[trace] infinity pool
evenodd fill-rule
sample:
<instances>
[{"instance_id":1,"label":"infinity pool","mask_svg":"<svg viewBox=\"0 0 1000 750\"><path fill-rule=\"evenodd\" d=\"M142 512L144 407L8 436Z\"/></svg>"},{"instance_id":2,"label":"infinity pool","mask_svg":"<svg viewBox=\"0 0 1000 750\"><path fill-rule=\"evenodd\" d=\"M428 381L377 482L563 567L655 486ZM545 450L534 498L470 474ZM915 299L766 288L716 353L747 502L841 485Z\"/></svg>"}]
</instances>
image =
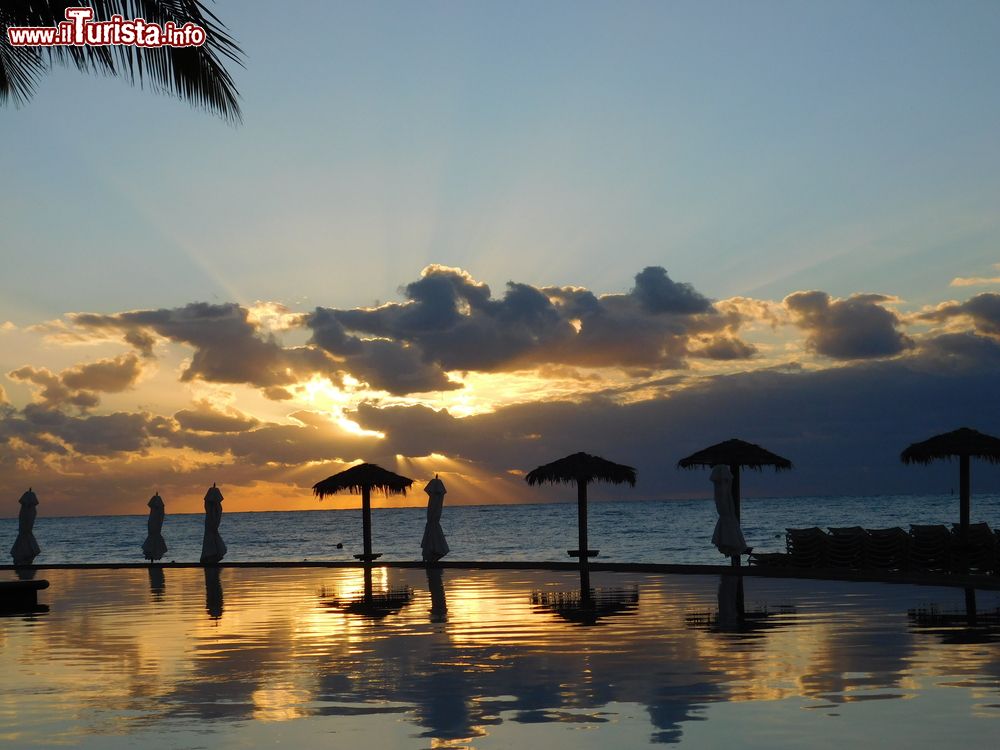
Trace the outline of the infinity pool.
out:
<instances>
[{"instance_id":1,"label":"infinity pool","mask_svg":"<svg viewBox=\"0 0 1000 750\"><path fill-rule=\"evenodd\" d=\"M895 585L747 578L741 591L738 579L595 572L593 597L584 600L574 574L549 571L375 569L367 585L360 569L224 568L220 570L42 570L51 587L39 595L50 611L0 617L0 744L11 747L163 748L340 747L393 748L602 748L677 743L698 747L992 746L1000 729L1000 592Z\"/></svg>"}]
</instances>

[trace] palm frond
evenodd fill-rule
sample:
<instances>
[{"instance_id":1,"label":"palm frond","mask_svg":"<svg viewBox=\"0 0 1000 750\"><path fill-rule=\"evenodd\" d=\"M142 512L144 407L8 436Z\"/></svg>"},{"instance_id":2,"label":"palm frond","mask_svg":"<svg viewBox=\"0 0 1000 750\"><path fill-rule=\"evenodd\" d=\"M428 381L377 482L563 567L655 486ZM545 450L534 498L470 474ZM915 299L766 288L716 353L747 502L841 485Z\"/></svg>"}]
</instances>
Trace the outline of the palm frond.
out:
<instances>
[{"instance_id":1,"label":"palm frond","mask_svg":"<svg viewBox=\"0 0 1000 750\"><path fill-rule=\"evenodd\" d=\"M205 109L230 122L241 122L238 89L225 63L243 66L243 53L222 22L199 0L5 0L0 9L0 102L26 103L35 92L38 81L54 62L72 64L84 72L97 72L126 78L133 84L188 101L192 106ZM25 48L11 46L6 37L6 29L11 26L54 26L65 19L66 7L93 6L96 20L106 20L117 14L127 19L142 18L148 22L163 25L169 21L180 27L189 22L202 26L206 32L206 44L200 47L139 48L134 46Z\"/></svg>"}]
</instances>

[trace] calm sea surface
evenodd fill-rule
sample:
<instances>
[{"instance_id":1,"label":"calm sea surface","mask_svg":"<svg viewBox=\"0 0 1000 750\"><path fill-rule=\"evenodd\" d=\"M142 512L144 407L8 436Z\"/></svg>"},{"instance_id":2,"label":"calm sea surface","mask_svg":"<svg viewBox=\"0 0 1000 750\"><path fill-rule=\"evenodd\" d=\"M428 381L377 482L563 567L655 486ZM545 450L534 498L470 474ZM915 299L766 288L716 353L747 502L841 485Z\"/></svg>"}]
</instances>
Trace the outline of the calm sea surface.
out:
<instances>
[{"instance_id":1,"label":"calm sea surface","mask_svg":"<svg viewBox=\"0 0 1000 750\"><path fill-rule=\"evenodd\" d=\"M711 500L591 503L589 519L590 544L606 561L717 564L726 561L709 543L717 516ZM746 499L743 504L743 529L749 544L759 551L783 551L785 527L863 526L869 528L958 522L958 498L954 496L892 496ZM447 560L567 561L566 550L576 547L576 504L536 504L511 506L446 506L442 523L452 551ZM230 549L226 561L293 561L352 560L351 555L361 551L361 510L319 510L293 512L225 513L220 530ZM140 545L146 536L146 516L46 518L42 504L34 533L43 551L35 563L143 562ZM422 508L390 509L373 509L373 547L386 561L419 559L425 512ZM163 561L198 562L204 525L202 515L169 515L169 508L163 531L169 550ZM1000 494L973 496L972 519L1000 529ZM0 553L5 557L16 536L17 519L0 519Z\"/></svg>"},{"instance_id":2,"label":"calm sea surface","mask_svg":"<svg viewBox=\"0 0 1000 750\"><path fill-rule=\"evenodd\" d=\"M366 584L359 568L46 570L51 587L40 594L48 610L0 618L0 746L7 748L76 747L96 750L242 748L547 748L551 750L631 748L674 742L694 748L995 748L1000 726L1000 592L899 585L747 578L740 612L738 577L595 573L601 606L582 620L572 598L580 583L570 571L374 569L370 586L372 606L364 606Z\"/></svg>"}]
</instances>

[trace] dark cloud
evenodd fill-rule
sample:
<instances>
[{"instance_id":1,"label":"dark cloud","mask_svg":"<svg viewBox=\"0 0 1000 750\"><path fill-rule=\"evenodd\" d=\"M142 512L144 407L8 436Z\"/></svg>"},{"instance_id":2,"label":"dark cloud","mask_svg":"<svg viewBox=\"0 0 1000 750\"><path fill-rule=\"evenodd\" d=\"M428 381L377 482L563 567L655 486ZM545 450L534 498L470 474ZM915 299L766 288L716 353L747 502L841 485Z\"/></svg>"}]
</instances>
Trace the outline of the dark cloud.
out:
<instances>
[{"instance_id":1,"label":"dark cloud","mask_svg":"<svg viewBox=\"0 0 1000 750\"><path fill-rule=\"evenodd\" d=\"M969 318L978 332L994 336L1000 336L1000 294L992 293L981 293L962 303L951 302L938 306L935 310L921 314L918 319L941 322L954 318Z\"/></svg>"},{"instance_id":2,"label":"dark cloud","mask_svg":"<svg viewBox=\"0 0 1000 750\"><path fill-rule=\"evenodd\" d=\"M747 495L896 494L947 490L954 482L954 466L903 467L898 454L908 443L964 425L990 433L1000 433L1000 416L984 406L996 401L996 373L1000 367L1000 340L966 333L931 337L909 355L888 360L861 362L819 371L773 369L709 378L689 378L666 397L624 402L611 397L590 397L574 401L543 401L501 407L491 413L461 418L425 407L362 405L350 416L363 426L386 436L353 434L322 413L298 411L290 424L240 422L241 415L199 405L173 418L143 412L72 416L39 403L0 412L0 464L4 488L14 493L16 484L54 471L44 464L49 459L95 461L147 457L142 482L155 481L154 468L176 483L189 476L204 482L203 463L214 467L215 476L225 482L286 481L300 473L315 482L315 462L347 463L359 459L392 462L397 454L414 457L437 453L463 461L509 487L511 498L540 499L507 472L522 471L581 449L638 467L640 483L630 497L689 496L708 492L704 472L676 472L675 460L701 447L737 435L793 459L794 472L756 475L746 485ZM85 463L73 469L74 494L103 494L110 477ZM191 451L182 465L151 463L159 446ZM976 484L1000 480L1000 468L977 464L973 477ZM622 496L621 489L594 487L595 497Z\"/></svg>"},{"instance_id":3,"label":"dark cloud","mask_svg":"<svg viewBox=\"0 0 1000 750\"><path fill-rule=\"evenodd\" d=\"M133 353L92 363L78 365L62 372L59 379L70 389L113 393L122 392L134 386L143 371L138 358Z\"/></svg>"},{"instance_id":4,"label":"dark cloud","mask_svg":"<svg viewBox=\"0 0 1000 750\"><path fill-rule=\"evenodd\" d=\"M73 406L83 410L92 408L100 404L100 398L96 393L89 391L75 391L67 387L62 381L60 377L46 368L36 368L29 366L23 366L7 374L11 379L31 384L37 386L36 393L37 397L41 403L50 408L61 408L67 406Z\"/></svg>"},{"instance_id":5,"label":"dark cloud","mask_svg":"<svg viewBox=\"0 0 1000 750\"><path fill-rule=\"evenodd\" d=\"M8 373L9 378L36 386L37 401L47 408L62 408L70 406L85 410L95 407L100 403L99 393L118 393L133 387L142 373L142 368L137 356L130 354L72 367L55 374L46 368L24 366Z\"/></svg>"},{"instance_id":6,"label":"dark cloud","mask_svg":"<svg viewBox=\"0 0 1000 750\"><path fill-rule=\"evenodd\" d=\"M182 375L182 381L201 380L220 383L246 383L269 391L274 398L288 397L284 387L306 379L314 374L332 375L336 372L335 363L322 351L312 347L285 348L272 336L262 334L254 323L249 320L248 310L235 303L218 304L192 303L180 308L135 311L106 315L84 313L72 315L70 319L77 327L98 331L117 331L130 344L146 355L152 355L153 334L174 342L187 344L195 349L191 362Z\"/></svg>"},{"instance_id":7,"label":"dark cloud","mask_svg":"<svg viewBox=\"0 0 1000 750\"><path fill-rule=\"evenodd\" d=\"M664 269L650 266L635 276L635 287L627 294L597 296L588 290L571 287L538 287L510 281L502 297L494 298L489 287L458 269L430 265L418 280L401 289L408 301L367 309L342 310L319 307L305 322L313 332L312 342L336 356L344 357L348 372L365 343L357 335L380 337L414 347L414 359L439 370L493 372L535 368L553 364L589 367L617 367L676 368L684 366L691 336L725 331L731 344L724 353L730 358L753 355L753 348L734 338L741 321L739 315L723 315L689 285L672 281Z\"/></svg>"},{"instance_id":8,"label":"dark cloud","mask_svg":"<svg viewBox=\"0 0 1000 750\"><path fill-rule=\"evenodd\" d=\"M889 357L899 354L912 346L913 341L899 330L900 317L880 304L891 300L887 296L872 294L858 294L845 299L832 299L827 293L820 291L796 292L785 298L784 303L792 315L794 324L808 332L807 346L816 353L836 359L849 360Z\"/></svg>"},{"instance_id":9,"label":"dark cloud","mask_svg":"<svg viewBox=\"0 0 1000 750\"><path fill-rule=\"evenodd\" d=\"M71 416L40 404L29 404L16 415L10 415L0 422L0 442L8 442L12 438L17 438L29 445L57 454L64 454L68 448L82 455L105 456L129 452L143 453L150 448L155 438L171 429L169 420L142 412L135 413L117 412L106 415Z\"/></svg>"},{"instance_id":10,"label":"dark cloud","mask_svg":"<svg viewBox=\"0 0 1000 750\"><path fill-rule=\"evenodd\" d=\"M989 433L1000 433L1000 416L982 406L995 401L995 374L1000 363L1000 345L992 339L970 336L940 338L918 353L895 360L863 363L820 371L789 372L776 369L704 379L662 398L624 404L600 397L578 402L548 402L517 405L462 419L424 407L359 407L355 417L363 426L386 433L392 449L405 455L425 455L431 451L466 460L498 474L514 469L522 471L580 449L639 467L638 496L660 497L705 492L705 476L674 470L677 459L714 442L737 436L761 444L793 460L796 470L788 474L754 476L752 492L783 494L885 494L928 491L931 486L946 491L953 479L946 466L919 470L901 465L898 454L909 443L965 424ZM996 477L1000 470L981 467L976 469L980 480L990 470ZM621 491L596 489L598 493L621 496ZM941 483L928 486L928 475Z\"/></svg>"},{"instance_id":11,"label":"dark cloud","mask_svg":"<svg viewBox=\"0 0 1000 750\"><path fill-rule=\"evenodd\" d=\"M672 281L663 267L647 267L635 276L635 286L632 291L632 295L646 311L656 314L666 313L685 314L704 313L710 311L712 306L710 301L694 289L692 285Z\"/></svg>"},{"instance_id":12,"label":"dark cloud","mask_svg":"<svg viewBox=\"0 0 1000 750\"><path fill-rule=\"evenodd\" d=\"M174 417L181 429L202 432L221 433L242 432L253 428L260 424L258 420L232 408L220 411L207 401L200 401L195 404L195 408L182 410L176 413Z\"/></svg>"},{"instance_id":13,"label":"dark cloud","mask_svg":"<svg viewBox=\"0 0 1000 750\"><path fill-rule=\"evenodd\" d=\"M690 350L690 355L709 359L722 361L750 359L758 353L756 347L737 338L723 335L710 339Z\"/></svg>"}]
</instances>

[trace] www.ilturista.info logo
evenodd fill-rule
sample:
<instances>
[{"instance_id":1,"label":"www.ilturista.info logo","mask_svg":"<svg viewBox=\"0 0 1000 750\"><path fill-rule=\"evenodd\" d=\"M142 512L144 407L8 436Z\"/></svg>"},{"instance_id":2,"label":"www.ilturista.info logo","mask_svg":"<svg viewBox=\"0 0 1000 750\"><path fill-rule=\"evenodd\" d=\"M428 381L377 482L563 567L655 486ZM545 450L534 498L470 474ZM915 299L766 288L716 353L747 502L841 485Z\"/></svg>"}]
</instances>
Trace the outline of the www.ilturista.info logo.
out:
<instances>
[{"instance_id":1,"label":"www.ilturista.info logo","mask_svg":"<svg viewBox=\"0 0 1000 750\"><path fill-rule=\"evenodd\" d=\"M86 7L74 7L65 9L66 20L53 27L9 27L6 32L10 45L23 47L30 46L50 47L59 46L102 46L121 45L141 47L195 47L204 45L207 36L204 28L191 22L179 26L170 20L163 25L147 22L141 18L128 20L119 15L113 15L109 21L93 21L94 9Z\"/></svg>"}]
</instances>

